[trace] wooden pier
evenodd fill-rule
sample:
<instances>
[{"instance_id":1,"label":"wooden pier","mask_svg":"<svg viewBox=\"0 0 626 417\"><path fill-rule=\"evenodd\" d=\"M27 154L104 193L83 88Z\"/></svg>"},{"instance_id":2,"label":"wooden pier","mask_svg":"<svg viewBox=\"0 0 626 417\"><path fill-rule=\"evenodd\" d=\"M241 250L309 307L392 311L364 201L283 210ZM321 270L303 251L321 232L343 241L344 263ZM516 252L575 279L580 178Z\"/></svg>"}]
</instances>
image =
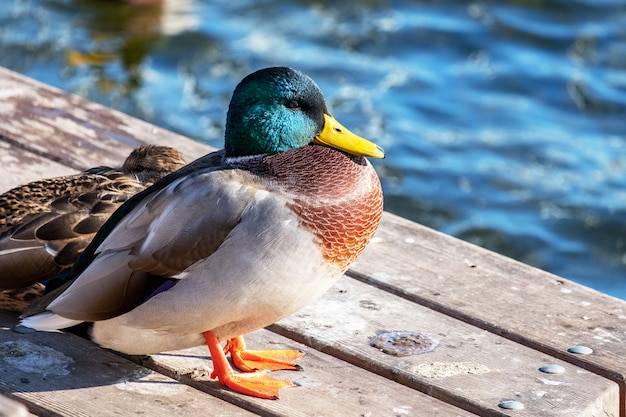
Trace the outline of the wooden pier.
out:
<instances>
[{"instance_id":1,"label":"wooden pier","mask_svg":"<svg viewBox=\"0 0 626 417\"><path fill-rule=\"evenodd\" d=\"M141 357L121 355L101 348L87 340L65 332L18 334L11 330L17 321L16 313L0 312L0 416L251 416L415 416L626 417L626 306L625 302L385 212L382 224L371 244L343 278L320 300L270 327L247 335L249 347L303 349L302 372L280 371L276 376L298 382L302 386L283 390L279 401L261 400L233 393L209 378L211 364L207 347L202 347ZM190 161L212 150L207 146L0 68L0 192L32 180L68 174L98 165L119 166L131 149L145 142L178 147ZM432 352L396 357L369 344L381 330L416 332L439 342ZM593 349L591 354L571 353L567 350L577 345ZM558 373L542 372L548 364Z\"/></svg>"}]
</instances>

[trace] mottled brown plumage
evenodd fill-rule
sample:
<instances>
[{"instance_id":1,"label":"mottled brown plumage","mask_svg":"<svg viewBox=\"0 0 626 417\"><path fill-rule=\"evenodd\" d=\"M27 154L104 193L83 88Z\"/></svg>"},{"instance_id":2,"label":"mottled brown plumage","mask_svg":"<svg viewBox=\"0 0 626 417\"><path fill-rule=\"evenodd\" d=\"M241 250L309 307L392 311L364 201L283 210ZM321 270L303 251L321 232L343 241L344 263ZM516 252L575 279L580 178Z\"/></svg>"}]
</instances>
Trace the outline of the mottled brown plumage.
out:
<instances>
[{"instance_id":1,"label":"mottled brown plumage","mask_svg":"<svg viewBox=\"0 0 626 417\"><path fill-rule=\"evenodd\" d=\"M121 204L159 179L185 165L184 157L174 148L151 145L145 145L137 148L128 156L121 168L96 167L77 174L32 182L12 189L0 195L0 289L18 289L54 276L71 266L102 225ZM33 291L29 290L4 292L0 298L0 305L14 309L21 309L30 301ZM3 302L2 298L22 302L15 305L10 301ZM22 293L27 294L29 299L20 299ZM42 286L37 286L36 291L40 291Z\"/></svg>"}]
</instances>

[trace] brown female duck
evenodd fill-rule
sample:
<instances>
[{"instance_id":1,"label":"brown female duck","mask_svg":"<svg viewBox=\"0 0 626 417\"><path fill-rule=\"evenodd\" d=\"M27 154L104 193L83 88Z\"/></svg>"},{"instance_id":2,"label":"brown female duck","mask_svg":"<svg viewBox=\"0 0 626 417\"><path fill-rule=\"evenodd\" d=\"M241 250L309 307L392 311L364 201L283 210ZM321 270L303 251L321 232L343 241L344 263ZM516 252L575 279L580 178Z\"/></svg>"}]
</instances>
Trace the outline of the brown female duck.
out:
<instances>
[{"instance_id":1,"label":"brown female duck","mask_svg":"<svg viewBox=\"0 0 626 417\"><path fill-rule=\"evenodd\" d=\"M0 297L0 307L21 311L29 300L41 292L42 286L38 283L32 288L23 288L51 277L72 266L77 257L90 242L98 230L118 207L132 196L149 186L157 180L185 165L184 157L174 148L151 145L143 145L133 150L120 168L96 167L77 174L32 182L12 189L0 195L0 289L5 290Z\"/></svg>"}]
</instances>

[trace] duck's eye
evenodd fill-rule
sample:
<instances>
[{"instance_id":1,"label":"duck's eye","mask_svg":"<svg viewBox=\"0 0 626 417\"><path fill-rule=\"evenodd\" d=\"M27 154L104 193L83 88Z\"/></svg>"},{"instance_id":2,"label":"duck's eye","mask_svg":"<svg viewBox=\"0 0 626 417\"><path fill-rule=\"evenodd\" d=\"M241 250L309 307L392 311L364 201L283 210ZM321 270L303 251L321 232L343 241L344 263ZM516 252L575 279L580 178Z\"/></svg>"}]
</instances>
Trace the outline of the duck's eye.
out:
<instances>
[{"instance_id":1,"label":"duck's eye","mask_svg":"<svg viewBox=\"0 0 626 417\"><path fill-rule=\"evenodd\" d=\"M297 110L300 109L300 104L298 101L294 100L290 101L286 104L286 107L293 110Z\"/></svg>"}]
</instances>

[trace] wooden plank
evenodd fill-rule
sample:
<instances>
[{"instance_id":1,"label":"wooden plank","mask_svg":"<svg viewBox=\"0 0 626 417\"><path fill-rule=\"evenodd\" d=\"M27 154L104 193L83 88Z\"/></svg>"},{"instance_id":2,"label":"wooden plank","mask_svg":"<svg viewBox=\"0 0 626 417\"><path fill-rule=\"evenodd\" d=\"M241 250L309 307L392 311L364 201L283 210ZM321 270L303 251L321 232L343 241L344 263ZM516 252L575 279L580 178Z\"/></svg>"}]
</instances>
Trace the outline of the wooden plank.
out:
<instances>
[{"instance_id":1,"label":"wooden plank","mask_svg":"<svg viewBox=\"0 0 626 417\"><path fill-rule=\"evenodd\" d=\"M208 414L218 416L249 416L253 414L160 374L140 366L96 346L88 341L73 335L59 332L41 332L23 335L10 331L17 321L15 315L0 310L0 392L27 405L33 413L43 416L117 416L122 415L175 416L195 416Z\"/></svg>"},{"instance_id":2,"label":"wooden plank","mask_svg":"<svg viewBox=\"0 0 626 417\"><path fill-rule=\"evenodd\" d=\"M0 139L16 147L21 147L78 170L103 165L113 166L121 163L133 148L144 143L150 143L170 146L175 145L190 161L209 152L212 148L192 140L157 127L124 114L59 90L0 67Z\"/></svg>"},{"instance_id":3,"label":"wooden plank","mask_svg":"<svg viewBox=\"0 0 626 417\"><path fill-rule=\"evenodd\" d=\"M0 140L0 163L2 166L2 172L0 176L0 194L16 186L45 178L69 175L78 172L67 166L52 161L34 153L18 148Z\"/></svg>"},{"instance_id":4,"label":"wooden plank","mask_svg":"<svg viewBox=\"0 0 626 417\"><path fill-rule=\"evenodd\" d=\"M504 400L515 400L524 404L524 410L516 411L515 416L568 417L619 416L619 388L617 383L535 350L470 325L356 280L344 277L331 290L315 303L273 325L271 329L291 338L405 385L416 389L481 416L501 416L506 414L499 404ZM419 332L439 341L439 345L431 352L402 357L386 354L371 346L369 341L382 330ZM551 375L539 372L539 368L549 363L563 367L564 373L557 375Z\"/></svg>"},{"instance_id":5,"label":"wooden plank","mask_svg":"<svg viewBox=\"0 0 626 417\"><path fill-rule=\"evenodd\" d=\"M626 366L626 302L478 247L385 212L382 224L372 243L350 269L350 275L362 281L470 324L510 339L613 380L620 385L620 417L626 416L625 386ZM589 346L594 352L590 355L575 355L567 352L568 348L575 345Z\"/></svg>"},{"instance_id":6,"label":"wooden plank","mask_svg":"<svg viewBox=\"0 0 626 417\"><path fill-rule=\"evenodd\" d=\"M324 416L397 416L410 415L436 417L473 416L473 414L364 370L333 357L316 351L303 345L266 330L260 330L245 336L249 349L299 349L307 354L297 362L305 369L301 372L281 371L272 373L276 378L292 380L302 386L283 390L279 401L269 401L245 396L222 388L208 377L213 368L207 359L208 351L207 347L200 347L150 356L150 361L141 361L144 365L234 404L238 404L261 415L293 417Z\"/></svg>"}]
</instances>

